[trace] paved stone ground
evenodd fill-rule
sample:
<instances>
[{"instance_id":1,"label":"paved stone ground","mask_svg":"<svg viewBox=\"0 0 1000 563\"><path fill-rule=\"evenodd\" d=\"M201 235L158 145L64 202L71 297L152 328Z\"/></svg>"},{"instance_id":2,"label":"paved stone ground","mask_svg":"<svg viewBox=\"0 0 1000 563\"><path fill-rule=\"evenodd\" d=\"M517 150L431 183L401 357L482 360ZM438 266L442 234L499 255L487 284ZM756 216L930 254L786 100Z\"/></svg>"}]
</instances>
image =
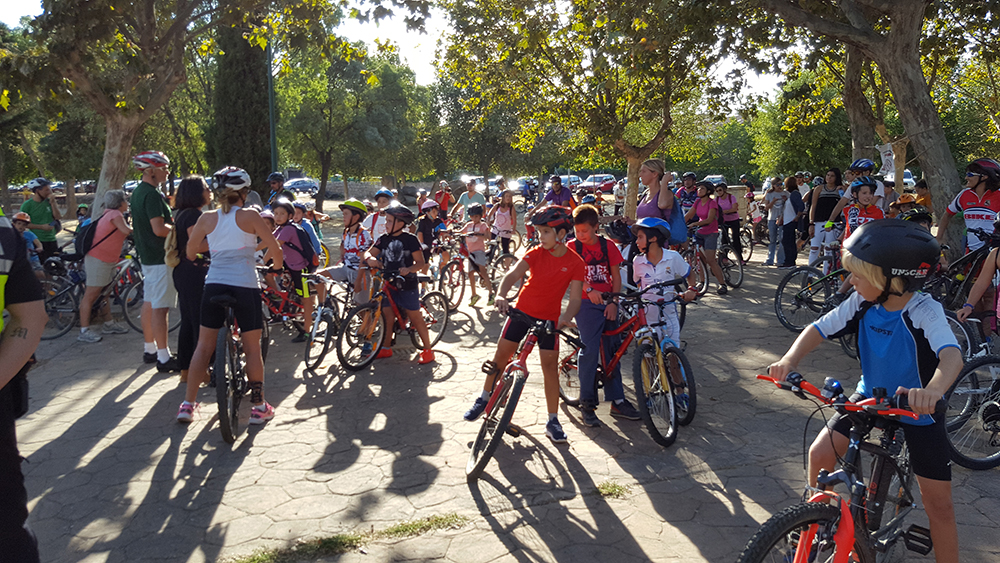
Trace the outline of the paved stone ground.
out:
<instances>
[{"instance_id":1,"label":"paved stone ground","mask_svg":"<svg viewBox=\"0 0 1000 563\"><path fill-rule=\"evenodd\" d=\"M30 523L40 539L44 562L215 561L308 538L387 527L402 520L454 512L471 518L469 526L398 541L381 541L327 561L449 561L457 563L500 561L732 561L763 519L797 500L804 484L802 465L803 432L811 405L752 378L791 344L794 335L780 327L773 313L773 290L782 273L762 266L758 252L743 287L724 298L710 295L690 309L684 336L698 382L698 415L667 450L653 443L640 423L611 419L604 404L598 412L605 426L595 430L579 425L579 411L563 408L560 413L571 443L556 447L544 435L545 408L537 363L514 418L525 430L520 439L507 439L479 482L467 484L463 468L478 425L460 420L482 381L479 367L499 335L499 316L485 307L460 309L438 349L436 365L416 366L412 349L399 348L396 356L357 373L343 372L332 353L316 375L302 372L302 346L289 344L291 333L276 333L267 367L266 397L277 409L277 417L263 428L252 428L231 448L220 438L212 390L203 389L200 417L188 427L173 421L183 391L177 379L140 364L140 335L109 336L100 344L80 344L70 335L39 347L40 364L31 374L33 410L18 427L30 498ZM1000 486L995 471L976 472L955 468L955 492L964 561L996 561L1000 551L995 531L1000 523ZM853 386L859 369L834 344L824 344L800 368L814 382L830 374ZM604 481L627 485L631 491L621 500L603 499L595 490ZM631 357L626 357L624 373L631 383ZM808 438L820 427L814 419ZM932 561L912 554L912 561ZM927 521L921 512L912 521Z\"/></svg>"}]
</instances>

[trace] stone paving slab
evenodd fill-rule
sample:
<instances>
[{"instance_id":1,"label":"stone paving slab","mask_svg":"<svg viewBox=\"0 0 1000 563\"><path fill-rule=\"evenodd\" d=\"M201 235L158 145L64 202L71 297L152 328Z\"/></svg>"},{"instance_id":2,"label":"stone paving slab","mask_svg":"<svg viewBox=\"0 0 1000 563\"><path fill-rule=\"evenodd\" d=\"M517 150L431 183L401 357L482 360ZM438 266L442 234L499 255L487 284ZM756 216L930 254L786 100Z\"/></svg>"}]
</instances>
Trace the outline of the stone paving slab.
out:
<instances>
[{"instance_id":1,"label":"stone paving slab","mask_svg":"<svg viewBox=\"0 0 1000 563\"><path fill-rule=\"evenodd\" d=\"M537 359L514 420L525 430L519 439L506 439L480 481L469 486L464 473L469 447L479 428L460 419L481 384L480 363L491 355L501 319L489 309L462 307L438 349L436 365L416 366L413 348L399 347L396 356L356 373L342 371L332 352L316 374L302 371L302 346L289 343L291 333L276 332L267 365L266 395L278 413L266 426L250 429L231 447L220 438L212 389L202 390L200 417L188 427L173 422L183 391L177 379L140 363L140 335L109 336L101 344L80 344L70 335L39 347L40 365L31 373L32 412L17 425L30 496L31 525L41 541L43 560L52 562L215 561L331 534L386 528L403 520L453 513L471 518L467 526L402 540L376 542L360 550L323 561L449 561L457 563L503 561L732 561L761 521L798 499L803 486L802 440L811 405L752 378L791 344L794 335L780 327L773 313L773 290L782 273L757 263L748 268L745 286L724 298L711 295L689 310L684 336L698 383L698 415L667 450L653 443L640 423L613 419L604 405L597 411L604 425L596 430L579 425L579 412L562 406L559 414L570 437L569 445L552 445L544 435L545 407ZM1000 486L995 471L973 472L955 467L955 495L964 561L993 561L1000 555L995 531L1000 520ZM813 382L833 374L848 387L857 380L858 367L833 342L821 346L800 368ZM605 499L596 493L599 484L611 481L631 488L624 499ZM622 365L628 389L631 385L631 356ZM820 427L814 419L807 439ZM911 561L931 561L911 553Z\"/></svg>"}]
</instances>

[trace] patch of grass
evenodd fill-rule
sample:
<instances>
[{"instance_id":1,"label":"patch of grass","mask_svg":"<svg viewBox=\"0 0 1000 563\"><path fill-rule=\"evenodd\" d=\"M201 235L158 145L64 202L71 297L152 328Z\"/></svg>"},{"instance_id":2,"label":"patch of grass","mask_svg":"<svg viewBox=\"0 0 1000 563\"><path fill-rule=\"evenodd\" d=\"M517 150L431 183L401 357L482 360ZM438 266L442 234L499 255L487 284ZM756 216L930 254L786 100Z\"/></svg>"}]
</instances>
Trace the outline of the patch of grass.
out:
<instances>
[{"instance_id":1,"label":"patch of grass","mask_svg":"<svg viewBox=\"0 0 1000 563\"><path fill-rule=\"evenodd\" d=\"M622 485L612 481L606 481L597 485L597 492L601 495L606 498L620 499L626 497L630 492L630 486Z\"/></svg>"},{"instance_id":2,"label":"patch of grass","mask_svg":"<svg viewBox=\"0 0 1000 563\"><path fill-rule=\"evenodd\" d=\"M402 522L385 529L366 533L357 533L341 534L304 542L293 547L262 551L249 556L228 560L232 563L293 563L308 559L336 555L360 548L367 543L381 539L391 539L417 536L434 530L459 528L468 523L469 518L452 513L447 515L433 516L416 520Z\"/></svg>"}]
</instances>

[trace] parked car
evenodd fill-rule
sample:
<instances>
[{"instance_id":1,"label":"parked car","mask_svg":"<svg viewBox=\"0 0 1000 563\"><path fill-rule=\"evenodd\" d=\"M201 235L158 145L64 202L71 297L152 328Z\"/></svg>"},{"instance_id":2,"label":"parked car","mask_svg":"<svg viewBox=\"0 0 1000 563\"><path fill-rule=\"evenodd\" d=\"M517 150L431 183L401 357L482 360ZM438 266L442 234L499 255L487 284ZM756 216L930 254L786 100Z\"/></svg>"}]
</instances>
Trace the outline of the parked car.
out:
<instances>
[{"instance_id":1,"label":"parked car","mask_svg":"<svg viewBox=\"0 0 1000 563\"><path fill-rule=\"evenodd\" d=\"M725 183L728 185L726 178L722 175L709 175L704 178L705 181L710 181L713 185L717 185L721 183Z\"/></svg>"},{"instance_id":2,"label":"parked car","mask_svg":"<svg viewBox=\"0 0 1000 563\"><path fill-rule=\"evenodd\" d=\"M911 171L905 168L903 176L903 183L904 187L914 187L916 182ZM888 181L894 182L895 173L891 173L886 175L884 179Z\"/></svg>"},{"instance_id":3,"label":"parked car","mask_svg":"<svg viewBox=\"0 0 1000 563\"><path fill-rule=\"evenodd\" d=\"M93 180L84 180L77 183L75 188L77 192L90 193L95 193L97 188L97 182Z\"/></svg>"},{"instance_id":4,"label":"parked car","mask_svg":"<svg viewBox=\"0 0 1000 563\"><path fill-rule=\"evenodd\" d=\"M593 192L598 189L605 193L613 192L614 186L617 180L614 175L606 174L589 175L587 179L580 183L578 188L584 188L591 192Z\"/></svg>"},{"instance_id":5,"label":"parked car","mask_svg":"<svg viewBox=\"0 0 1000 563\"><path fill-rule=\"evenodd\" d=\"M569 188L570 190L575 191L583 181L579 176L573 175L560 175L560 177L563 187ZM550 179L546 181L545 187L546 191L551 189L551 175Z\"/></svg>"},{"instance_id":6,"label":"parked car","mask_svg":"<svg viewBox=\"0 0 1000 563\"><path fill-rule=\"evenodd\" d=\"M283 187L296 193L302 193L310 195L314 195L319 191L319 186L317 182L310 178L307 177L303 178L298 178L287 181Z\"/></svg>"}]
</instances>

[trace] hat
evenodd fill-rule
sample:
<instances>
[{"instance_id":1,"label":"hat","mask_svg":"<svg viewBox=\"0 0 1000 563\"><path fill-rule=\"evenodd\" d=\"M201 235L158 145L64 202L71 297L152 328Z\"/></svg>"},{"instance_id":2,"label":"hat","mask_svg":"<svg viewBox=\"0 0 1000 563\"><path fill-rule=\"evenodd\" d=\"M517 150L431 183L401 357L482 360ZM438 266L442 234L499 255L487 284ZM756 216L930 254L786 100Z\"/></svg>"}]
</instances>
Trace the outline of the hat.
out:
<instances>
[{"instance_id":1,"label":"hat","mask_svg":"<svg viewBox=\"0 0 1000 563\"><path fill-rule=\"evenodd\" d=\"M894 202L890 204L890 207L899 207L905 204L916 204L916 199L912 194L904 193Z\"/></svg>"}]
</instances>

